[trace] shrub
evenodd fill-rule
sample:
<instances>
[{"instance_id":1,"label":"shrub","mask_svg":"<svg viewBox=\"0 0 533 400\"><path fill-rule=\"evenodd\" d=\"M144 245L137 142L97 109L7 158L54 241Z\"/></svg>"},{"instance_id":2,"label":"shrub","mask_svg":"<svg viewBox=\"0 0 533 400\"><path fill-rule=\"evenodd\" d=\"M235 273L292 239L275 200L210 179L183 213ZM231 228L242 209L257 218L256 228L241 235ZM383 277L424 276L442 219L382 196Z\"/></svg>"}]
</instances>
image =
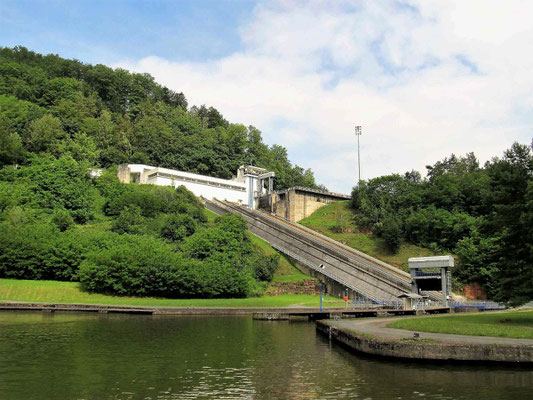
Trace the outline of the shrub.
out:
<instances>
[{"instance_id":1,"label":"shrub","mask_svg":"<svg viewBox=\"0 0 533 400\"><path fill-rule=\"evenodd\" d=\"M93 205L95 192L86 164L80 163L69 157L64 157L57 159L42 157L33 157L30 166L17 169L15 173L17 178L26 178L36 204L40 208L49 209L62 208L68 211L77 223L84 223L93 217Z\"/></svg>"},{"instance_id":2,"label":"shrub","mask_svg":"<svg viewBox=\"0 0 533 400\"><path fill-rule=\"evenodd\" d=\"M132 206L127 206L121 211L119 216L113 221L111 231L121 234L124 233L136 234L140 233L141 229L144 219L141 214L141 211L139 207L135 205L130 205Z\"/></svg>"},{"instance_id":3,"label":"shrub","mask_svg":"<svg viewBox=\"0 0 533 400\"><path fill-rule=\"evenodd\" d=\"M11 223L7 221L0 225L0 277L7 278L39 280L77 280L78 268L90 251L101 251L114 245L120 241L120 235L108 232L83 232L72 230L64 232L59 232L55 225L41 222L27 223L23 221L19 223Z\"/></svg>"},{"instance_id":4,"label":"shrub","mask_svg":"<svg viewBox=\"0 0 533 400\"><path fill-rule=\"evenodd\" d=\"M113 216L119 215L122 210L126 207L134 205L140 208L142 216L148 218L152 218L157 217L160 213L181 214L188 214L199 222L206 222L207 219L203 212L203 205L195 198L193 194L183 187L176 189L169 187L163 187L151 185L130 185L120 184L116 185L110 177L107 176L98 181L97 185L101 191L108 199L104 209L106 215Z\"/></svg>"},{"instance_id":5,"label":"shrub","mask_svg":"<svg viewBox=\"0 0 533 400\"><path fill-rule=\"evenodd\" d=\"M6 222L0 225L0 247L2 250L0 253L0 277L6 278L27 279L54 279L44 267L44 262L54 245L53 240L57 230L53 226L46 224L14 226Z\"/></svg>"},{"instance_id":6,"label":"shrub","mask_svg":"<svg viewBox=\"0 0 533 400\"><path fill-rule=\"evenodd\" d=\"M256 254L250 258L253 263L254 267L254 276L257 280L262 281L268 282L272 280L274 273L277 268L279 260L279 255L277 254L266 257L261 254Z\"/></svg>"},{"instance_id":7,"label":"shrub","mask_svg":"<svg viewBox=\"0 0 533 400\"><path fill-rule=\"evenodd\" d=\"M190 236L196 231L197 227L197 223L191 216L182 214L176 215L170 215L166 220L164 224L161 229L160 236L169 240L177 242L182 240L186 237Z\"/></svg>"},{"instance_id":8,"label":"shrub","mask_svg":"<svg viewBox=\"0 0 533 400\"><path fill-rule=\"evenodd\" d=\"M199 231L185 241L183 248L186 255L190 257L202 260L210 257L217 253L223 253L227 260L237 255L242 256L245 254L250 254L252 250L251 242L246 235L246 223L243 218L237 215L225 215L216 219L213 227Z\"/></svg>"},{"instance_id":9,"label":"shrub","mask_svg":"<svg viewBox=\"0 0 533 400\"><path fill-rule=\"evenodd\" d=\"M332 232L341 233L345 233L348 228L350 216L346 213L340 211L336 213L336 222L332 229L334 231Z\"/></svg>"},{"instance_id":10,"label":"shrub","mask_svg":"<svg viewBox=\"0 0 533 400\"><path fill-rule=\"evenodd\" d=\"M248 292L249 276L241 273L230 265L213 260L203 261L183 258L180 254L174 252L172 246L151 237L143 236L123 235L128 238L128 243L119 243L108 249L89 253L86 261L81 265L79 274L82 287L90 291L123 295L150 296L161 296L173 298L186 297L199 297L203 298L216 297L244 297Z\"/></svg>"},{"instance_id":11,"label":"shrub","mask_svg":"<svg viewBox=\"0 0 533 400\"><path fill-rule=\"evenodd\" d=\"M72 217L68 211L64 209L56 209L53 214L51 220L54 225L62 232L66 230L75 223Z\"/></svg>"},{"instance_id":12,"label":"shrub","mask_svg":"<svg viewBox=\"0 0 533 400\"><path fill-rule=\"evenodd\" d=\"M173 251L172 247L154 238L146 236L136 236L124 235L126 240L118 242L108 249L89 252L86 260L82 263L79 273L80 281L85 290L123 295L154 296L161 296L176 297L178 291L176 287L180 280L179 273L179 267L183 263L181 257Z\"/></svg>"}]
</instances>

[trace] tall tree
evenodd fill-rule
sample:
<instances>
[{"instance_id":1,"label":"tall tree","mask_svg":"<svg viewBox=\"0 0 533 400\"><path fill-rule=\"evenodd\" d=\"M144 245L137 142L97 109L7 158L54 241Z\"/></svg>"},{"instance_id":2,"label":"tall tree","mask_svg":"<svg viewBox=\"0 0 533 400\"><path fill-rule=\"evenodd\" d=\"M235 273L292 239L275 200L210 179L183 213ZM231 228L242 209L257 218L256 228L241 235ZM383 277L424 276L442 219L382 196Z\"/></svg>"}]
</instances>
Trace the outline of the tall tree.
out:
<instances>
[{"instance_id":1,"label":"tall tree","mask_svg":"<svg viewBox=\"0 0 533 400\"><path fill-rule=\"evenodd\" d=\"M533 254L531 250L531 217L532 211L531 193L533 182L533 157L531 148L527 146L516 143L505 152L503 158L494 160L486 167L490 180L490 190L487 201L490 210L481 227L483 233L487 236L498 236L500 249L497 253L499 266L495 281L496 299L514 304L520 304L533 298Z\"/></svg>"}]
</instances>

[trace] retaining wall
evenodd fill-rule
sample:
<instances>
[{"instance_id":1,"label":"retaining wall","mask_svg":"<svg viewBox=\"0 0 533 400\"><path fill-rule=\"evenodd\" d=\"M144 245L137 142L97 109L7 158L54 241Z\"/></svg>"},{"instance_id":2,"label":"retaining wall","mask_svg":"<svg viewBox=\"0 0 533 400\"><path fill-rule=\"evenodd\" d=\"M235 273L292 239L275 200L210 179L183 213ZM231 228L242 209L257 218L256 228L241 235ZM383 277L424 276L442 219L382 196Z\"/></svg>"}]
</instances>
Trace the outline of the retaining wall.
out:
<instances>
[{"instance_id":1,"label":"retaining wall","mask_svg":"<svg viewBox=\"0 0 533 400\"><path fill-rule=\"evenodd\" d=\"M533 363L533 346L494 344L448 343L434 341L411 339L403 340L382 338L335 327L333 321L317 321L317 330L332 339L337 341L356 351L372 355L405 359L426 360L468 361L485 362L526 363Z\"/></svg>"}]
</instances>

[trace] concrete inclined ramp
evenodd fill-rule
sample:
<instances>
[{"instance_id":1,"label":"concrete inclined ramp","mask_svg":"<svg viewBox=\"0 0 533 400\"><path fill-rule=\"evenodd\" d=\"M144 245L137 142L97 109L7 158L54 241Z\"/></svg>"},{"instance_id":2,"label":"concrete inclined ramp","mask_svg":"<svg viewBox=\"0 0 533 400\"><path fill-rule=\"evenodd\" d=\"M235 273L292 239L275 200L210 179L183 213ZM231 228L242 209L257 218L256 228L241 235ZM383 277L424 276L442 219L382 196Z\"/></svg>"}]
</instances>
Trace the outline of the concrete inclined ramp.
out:
<instances>
[{"instance_id":1,"label":"concrete inclined ramp","mask_svg":"<svg viewBox=\"0 0 533 400\"><path fill-rule=\"evenodd\" d=\"M411 291L411 279L409 274L302 226L284 220L262 211L249 209L232 203L214 200L206 202L206 207L217 214L237 213L244 217L251 232L270 243L272 247L310 268L367 298L376 301L383 301L398 300L398 295ZM438 301L440 297L435 293L429 293L430 298Z\"/></svg>"}]
</instances>

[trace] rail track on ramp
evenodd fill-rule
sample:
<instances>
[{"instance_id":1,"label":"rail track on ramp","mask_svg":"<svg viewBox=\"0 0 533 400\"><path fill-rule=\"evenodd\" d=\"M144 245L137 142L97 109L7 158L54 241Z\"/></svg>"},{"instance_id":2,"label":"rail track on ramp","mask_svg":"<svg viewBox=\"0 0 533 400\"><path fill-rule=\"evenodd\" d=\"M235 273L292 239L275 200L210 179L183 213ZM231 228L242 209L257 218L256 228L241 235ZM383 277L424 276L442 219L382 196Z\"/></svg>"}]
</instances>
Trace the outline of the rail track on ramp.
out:
<instances>
[{"instance_id":1,"label":"rail track on ramp","mask_svg":"<svg viewBox=\"0 0 533 400\"><path fill-rule=\"evenodd\" d=\"M411 279L409 274L383 262L300 225L286 221L263 211L253 210L225 201L212 200L206 202L206 207L217 214L236 213L244 217L251 232L270 243L272 247L310 268L367 298L377 302L384 301L397 300L399 295L411 291ZM433 293L427 293L433 300L439 300L439 294Z\"/></svg>"}]
</instances>

